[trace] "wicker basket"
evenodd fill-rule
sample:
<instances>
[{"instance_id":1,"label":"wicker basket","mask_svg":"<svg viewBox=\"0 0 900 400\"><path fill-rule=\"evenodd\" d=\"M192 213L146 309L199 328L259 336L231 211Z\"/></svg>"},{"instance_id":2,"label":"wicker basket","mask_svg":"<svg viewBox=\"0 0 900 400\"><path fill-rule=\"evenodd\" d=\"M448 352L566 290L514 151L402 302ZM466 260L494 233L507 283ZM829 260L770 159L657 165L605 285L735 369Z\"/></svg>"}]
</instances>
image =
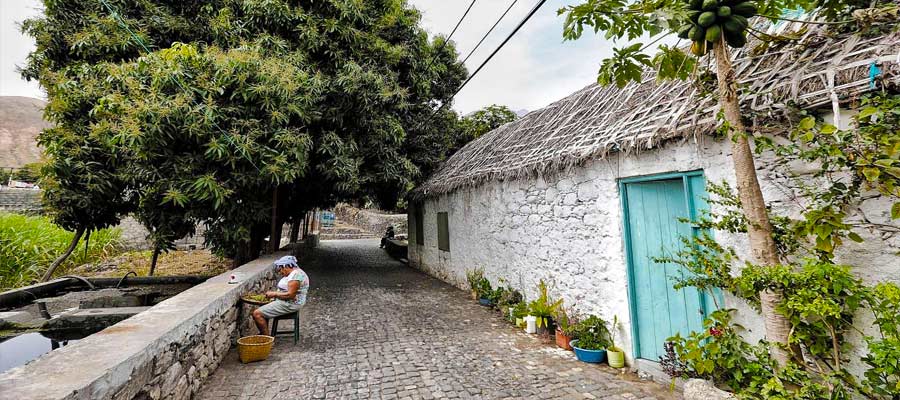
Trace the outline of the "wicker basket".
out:
<instances>
[{"instance_id":1,"label":"wicker basket","mask_svg":"<svg viewBox=\"0 0 900 400\"><path fill-rule=\"evenodd\" d=\"M264 360L269 356L274 342L274 337L261 335L254 335L243 337L237 340L239 357L242 363L247 363Z\"/></svg>"}]
</instances>

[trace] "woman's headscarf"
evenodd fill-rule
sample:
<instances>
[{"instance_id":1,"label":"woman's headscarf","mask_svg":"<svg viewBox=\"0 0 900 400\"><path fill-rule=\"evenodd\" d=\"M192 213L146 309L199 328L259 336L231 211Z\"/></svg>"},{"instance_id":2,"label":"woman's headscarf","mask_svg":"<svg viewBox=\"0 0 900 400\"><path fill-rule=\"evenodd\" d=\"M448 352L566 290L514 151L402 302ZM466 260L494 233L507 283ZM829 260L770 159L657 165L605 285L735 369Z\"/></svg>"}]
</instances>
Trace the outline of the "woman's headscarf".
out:
<instances>
[{"instance_id":1,"label":"woman's headscarf","mask_svg":"<svg viewBox=\"0 0 900 400\"><path fill-rule=\"evenodd\" d=\"M289 256L284 256L280 258L274 262L274 267L277 269L287 266L294 268L298 267L298 262L295 256L287 255Z\"/></svg>"}]
</instances>

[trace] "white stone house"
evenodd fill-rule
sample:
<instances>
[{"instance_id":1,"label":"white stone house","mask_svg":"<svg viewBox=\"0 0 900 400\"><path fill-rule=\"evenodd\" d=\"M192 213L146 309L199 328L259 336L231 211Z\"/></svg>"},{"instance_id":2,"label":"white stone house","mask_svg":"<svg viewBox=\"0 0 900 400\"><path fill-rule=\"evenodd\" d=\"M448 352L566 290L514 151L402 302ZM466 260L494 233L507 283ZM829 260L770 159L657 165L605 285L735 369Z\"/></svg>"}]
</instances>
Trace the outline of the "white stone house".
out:
<instances>
[{"instance_id":1,"label":"white stone house","mask_svg":"<svg viewBox=\"0 0 900 400\"><path fill-rule=\"evenodd\" d=\"M659 82L649 73L644 82L620 88L592 85L476 139L451 157L415 192L409 211L409 262L413 266L464 289L467 269L482 268L493 283L503 281L534 299L539 279L551 284L551 294L582 311L621 321L617 334L630 366L653 373L665 338L676 332L697 329L714 303L694 289L673 290L665 275L675 269L648 260L678 246L678 235L691 233L691 226L678 222L678 217L690 217L706 207L705 182L728 182L735 187L729 142L714 137L716 100L699 95L697 87L685 82ZM897 34L865 39L853 36L826 38L813 27L800 44L753 57L746 49L735 53L734 65L743 85L743 107L765 117L751 124L757 132L767 128L772 135L787 129L771 129L790 104L829 115L840 125L848 125L853 101L872 87L868 72L873 61L883 72L873 83L898 88L900 39ZM864 243L847 245L841 260L861 267L856 272L869 283L885 280L900 281L900 234L870 229ZM765 198L779 213L796 213L798 197L791 176L811 173L802 165L790 171L773 169L766 158L759 158L757 166ZM855 212L855 220L891 225L888 200L870 195ZM753 340L765 335L761 317L738 300L725 296L723 307L739 308L737 322L748 328L744 335ZM746 237L715 232L717 239L747 253Z\"/></svg>"}]
</instances>

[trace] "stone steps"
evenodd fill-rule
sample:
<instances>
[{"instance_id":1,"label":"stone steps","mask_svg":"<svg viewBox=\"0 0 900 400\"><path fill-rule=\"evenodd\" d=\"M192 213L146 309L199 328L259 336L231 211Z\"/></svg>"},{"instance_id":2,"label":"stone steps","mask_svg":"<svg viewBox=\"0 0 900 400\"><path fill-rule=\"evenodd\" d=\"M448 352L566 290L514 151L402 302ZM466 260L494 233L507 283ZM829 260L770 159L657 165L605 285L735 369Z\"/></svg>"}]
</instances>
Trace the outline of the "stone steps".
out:
<instances>
[{"instance_id":1,"label":"stone steps","mask_svg":"<svg viewBox=\"0 0 900 400\"><path fill-rule=\"evenodd\" d=\"M320 240L344 240L367 239L371 239L380 238L380 236L357 227L351 226L335 220L334 226L328 227L321 227L319 235Z\"/></svg>"}]
</instances>

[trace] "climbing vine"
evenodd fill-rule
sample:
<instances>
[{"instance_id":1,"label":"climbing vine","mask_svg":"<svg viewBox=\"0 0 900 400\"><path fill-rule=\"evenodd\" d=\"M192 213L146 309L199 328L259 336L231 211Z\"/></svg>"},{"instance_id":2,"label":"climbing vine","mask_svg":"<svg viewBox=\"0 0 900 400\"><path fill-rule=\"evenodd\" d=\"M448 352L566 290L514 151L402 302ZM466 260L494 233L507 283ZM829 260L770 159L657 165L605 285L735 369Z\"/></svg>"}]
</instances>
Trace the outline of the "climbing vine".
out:
<instances>
[{"instance_id":1,"label":"climbing vine","mask_svg":"<svg viewBox=\"0 0 900 400\"><path fill-rule=\"evenodd\" d=\"M900 96L884 93L863 99L852 128L842 130L811 115L803 115L787 138L756 137L757 152L775 154L777 166L800 162L816 166L809 174L813 182L805 184L797 178L803 205L799 219L781 216L768 209L782 264L770 267L744 263L738 272L735 267L743 263L736 251L715 241L711 231L742 233L747 231L747 221L740 209L740 201L727 184L710 184L715 213L706 212L695 222L702 230L696 237L684 238L684 250L656 261L678 263L690 272L675 287L693 286L713 294L723 290L759 309L760 293L770 289L784 294L776 310L790 321L791 331L787 345L795 349L793 358L780 369L766 350L769 343L749 344L741 337L731 319L732 309L719 309L705 321L704 331L671 337L662 363L672 377L698 377L712 380L736 393L739 398L776 398L793 399L844 398L900 399L900 336L896 319L900 312L900 286L886 282L869 287L851 272L853 267L836 262L836 251L849 239L858 243L864 240L857 231L898 232L897 225L849 219L865 194L879 195L890 200L891 222L900 216ZM859 378L848 370L848 336L853 330L866 335L865 373ZM876 332L864 332L854 325L854 317L865 311L873 314Z\"/></svg>"}]
</instances>

